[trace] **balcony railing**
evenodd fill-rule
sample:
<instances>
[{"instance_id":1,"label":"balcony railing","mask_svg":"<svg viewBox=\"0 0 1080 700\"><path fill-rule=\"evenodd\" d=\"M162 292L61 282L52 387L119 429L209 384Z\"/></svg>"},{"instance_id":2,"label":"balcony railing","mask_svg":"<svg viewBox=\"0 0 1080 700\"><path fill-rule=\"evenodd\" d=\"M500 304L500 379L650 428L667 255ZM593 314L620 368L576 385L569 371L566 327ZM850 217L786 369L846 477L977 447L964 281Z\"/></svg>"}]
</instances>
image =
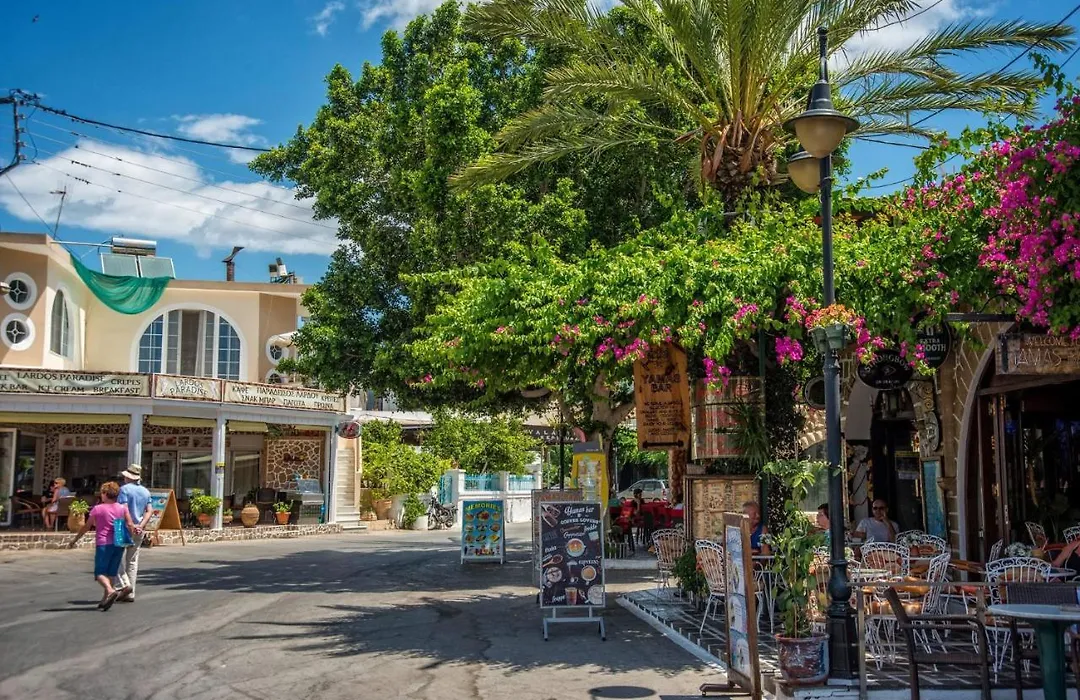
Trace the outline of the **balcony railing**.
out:
<instances>
[{"instance_id":1,"label":"balcony railing","mask_svg":"<svg viewBox=\"0 0 1080 700\"><path fill-rule=\"evenodd\" d=\"M498 474L492 473L487 473L483 474L469 474L465 475L465 491L496 491L500 490L500 486Z\"/></svg>"}]
</instances>

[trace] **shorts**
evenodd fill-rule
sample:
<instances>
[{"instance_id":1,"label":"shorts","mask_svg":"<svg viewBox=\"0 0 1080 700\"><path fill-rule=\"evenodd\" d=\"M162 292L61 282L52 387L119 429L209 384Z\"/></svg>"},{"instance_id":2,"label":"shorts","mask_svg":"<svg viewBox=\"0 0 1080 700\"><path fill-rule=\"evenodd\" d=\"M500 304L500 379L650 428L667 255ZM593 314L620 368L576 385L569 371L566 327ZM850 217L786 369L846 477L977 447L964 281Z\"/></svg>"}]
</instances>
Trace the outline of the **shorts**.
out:
<instances>
[{"instance_id":1,"label":"shorts","mask_svg":"<svg viewBox=\"0 0 1080 700\"><path fill-rule=\"evenodd\" d=\"M124 548L109 544L99 544L95 546L94 569L94 577L103 576L113 577L117 576L124 552Z\"/></svg>"}]
</instances>

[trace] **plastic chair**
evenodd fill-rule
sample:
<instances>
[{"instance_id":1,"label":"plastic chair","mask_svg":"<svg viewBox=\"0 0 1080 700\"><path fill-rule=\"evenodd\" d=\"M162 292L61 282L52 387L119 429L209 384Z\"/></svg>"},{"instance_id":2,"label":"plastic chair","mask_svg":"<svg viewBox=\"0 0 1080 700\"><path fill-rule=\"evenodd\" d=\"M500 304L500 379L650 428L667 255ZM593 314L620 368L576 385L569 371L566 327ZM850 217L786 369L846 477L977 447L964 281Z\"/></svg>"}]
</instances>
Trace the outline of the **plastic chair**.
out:
<instances>
[{"instance_id":1,"label":"plastic chair","mask_svg":"<svg viewBox=\"0 0 1080 700\"><path fill-rule=\"evenodd\" d=\"M725 554L722 546L709 540L696 540L695 549L698 564L701 568L707 583L709 594L701 624L699 628L699 637L703 632L704 625L711 611L715 615L720 603L724 600L726 588L725 570L724 566Z\"/></svg>"}]
</instances>

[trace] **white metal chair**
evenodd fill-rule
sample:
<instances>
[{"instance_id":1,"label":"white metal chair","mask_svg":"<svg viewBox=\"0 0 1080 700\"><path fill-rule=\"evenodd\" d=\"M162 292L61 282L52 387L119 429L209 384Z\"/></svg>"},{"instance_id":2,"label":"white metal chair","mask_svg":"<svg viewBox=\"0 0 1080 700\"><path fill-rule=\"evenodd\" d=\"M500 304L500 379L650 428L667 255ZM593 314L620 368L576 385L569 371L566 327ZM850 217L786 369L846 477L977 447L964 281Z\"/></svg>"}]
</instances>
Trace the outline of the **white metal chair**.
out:
<instances>
[{"instance_id":1,"label":"white metal chair","mask_svg":"<svg viewBox=\"0 0 1080 700\"><path fill-rule=\"evenodd\" d=\"M1004 547L1004 539L999 539L992 545L989 553L988 562L992 562L1001 558L1001 554Z\"/></svg>"},{"instance_id":2,"label":"white metal chair","mask_svg":"<svg viewBox=\"0 0 1080 700\"><path fill-rule=\"evenodd\" d=\"M653 543L657 560L657 594L669 588L670 578L677 559L685 553L686 543L682 533L673 529L662 529L653 532Z\"/></svg>"},{"instance_id":3,"label":"white metal chair","mask_svg":"<svg viewBox=\"0 0 1080 700\"><path fill-rule=\"evenodd\" d=\"M886 570L893 577L902 577L910 574L910 547L901 544L884 542L870 542L862 546L862 558L863 566L870 569Z\"/></svg>"},{"instance_id":4,"label":"white metal chair","mask_svg":"<svg viewBox=\"0 0 1080 700\"><path fill-rule=\"evenodd\" d=\"M1066 543L1070 543L1080 538L1080 525L1069 527L1064 529L1063 533Z\"/></svg>"},{"instance_id":5,"label":"white metal chair","mask_svg":"<svg viewBox=\"0 0 1080 700\"><path fill-rule=\"evenodd\" d=\"M1025 522L1025 526L1034 547L1039 548L1044 548L1048 542L1048 539L1044 528L1040 524L1029 521Z\"/></svg>"},{"instance_id":6,"label":"white metal chair","mask_svg":"<svg viewBox=\"0 0 1080 700\"><path fill-rule=\"evenodd\" d=\"M809 610L811 619L812 631L818 634L825 634L827 627L827 616L826 609L829 603L828 590L828 583L831 573L831 569L828 551L824 548L817 548L814 553L813 562L811 566L811 573L815 576L816 586L809 599ZM857 586L852 589L857 592Z\"/></svg>"},{"instance_id":7,"label":"white metal chair","mask_svg":"<svg viewBox=\"0 0 1080 700\"><path fill-rule=\"evenodd\" d=\"M996 560L987 564L986 580L989 585L989 604L994 605L1008 603L1007 583L1038 583L1047 582L1051 567L1049 562L1029 557L1010 557ZM990 648L990 658L995 681L1011 648L1011 621L987 616L985 624ZM1021 641L1029 647L1034 640L1032 627L1019 627L1018 634L1025 638Z\"/></svg>"},{"instance_id":8,"label":"white metal chair","mask_svg":"<svg viewBox=\"0 0 1080 700\"><path fill-rule=\"evenodd\" d=\"M935 616L945 614L945 610L948 600L944 586L951 556L948 552L937 555L931 559L926 575L926 581L929 585L924 596L918 614ZM916 630L915 635L927 653L931 653L930 641L925 632L920 632ZM946 651L944 641L936 631L933 632L935 641L941 646L942 652Z\"/></svg>"},{"instance_id":9,"label":"white metal chair","mask_svg":"<svg viewBox=\"0 0 1080 700\"><path fill-rule=\"evenodd\" d=\"M724 599L726 587L724 561L725 555L724 548L720 545L709 540L700 539L695 542L695 549L698 563L705 577L709 593L699 632L699 637L703 632L704 625L711 611L714 617L720 604Z\"/></svg>"}]
</instances>

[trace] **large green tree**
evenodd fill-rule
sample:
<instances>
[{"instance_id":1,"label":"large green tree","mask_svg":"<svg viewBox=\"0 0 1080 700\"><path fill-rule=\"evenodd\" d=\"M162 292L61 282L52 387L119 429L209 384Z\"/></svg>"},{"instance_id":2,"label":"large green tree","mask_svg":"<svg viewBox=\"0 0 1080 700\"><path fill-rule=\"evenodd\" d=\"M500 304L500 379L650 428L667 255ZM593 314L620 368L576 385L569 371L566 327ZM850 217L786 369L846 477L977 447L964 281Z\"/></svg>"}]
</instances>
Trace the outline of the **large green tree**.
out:
<instances>
[{"instance_id":1,"label":"large green tree","mask_svg":"<svg viewBox=\"0 0 1080 700\"><path fill-rule=\"evenodd\" d=\"M598 159L582 157L493 184L458 192L449 189L448 176L495 147L494 135L514 117L539 104L544 71L563 62L563 52L509 37L485 39L463 30L458 4L452 1L410 23L402 35L392 31L383 36L381 65L365 64L358 80L339 65L327 76L327 102L290 141L253 161L253 169L271 179L295 182L299 195L313 197L316 216L338 220L341 240L324 279L304 297L310 320L296 335L299 357L296 369L332 389L350 391L362 388L394 392L401 402L468 404L477 400L502 405L521 395L511 390L497 396L480 390L475 380L440 385L439 390L416 394L404 380L427 373L404 349L441 291L436 287L410 288L407 276L453 269L499 258L507 247L541 241L565 261L584 255L592 244L609 245L660 221L695 191L675 148L663 143L637 143Z\"/></svg>"},{"instance_id":2,"label":"large green tree","mask_svg":"<svg viewBox=\"0 0 1080 700\"><path fill-rule=\"evenodd\" d=\"M543 104L511 120L499 134L500 150L482 157L458 176L461 185L499 181L539 163L552 163L570 155L663 141L683 144L700 163L700 175L731 200L749 187L778 181L777 158L793 141L782 129L783 122L804 109L808 86L819 74L817 26L828 27L828 55L838 65L831 78L839 108L863 122L859 134L931 136L930 129L912 116L945 109L992 111L1025 116L1033 112L1032 94L1041 87L1041 74L1021 67L963 73L949 66L957 55L1036 45L1055 51L1069 46L1072 27L1017 21L960 21L943 26L906 47L873 49L854 55L839 55L853 38L919 10L917 0L625 0L617 10L604 14L584 0L493 0L470 7L471 26L493 39L511 37L564 50L571 59L546 69Z\"/></svg>"}]
</instances>

